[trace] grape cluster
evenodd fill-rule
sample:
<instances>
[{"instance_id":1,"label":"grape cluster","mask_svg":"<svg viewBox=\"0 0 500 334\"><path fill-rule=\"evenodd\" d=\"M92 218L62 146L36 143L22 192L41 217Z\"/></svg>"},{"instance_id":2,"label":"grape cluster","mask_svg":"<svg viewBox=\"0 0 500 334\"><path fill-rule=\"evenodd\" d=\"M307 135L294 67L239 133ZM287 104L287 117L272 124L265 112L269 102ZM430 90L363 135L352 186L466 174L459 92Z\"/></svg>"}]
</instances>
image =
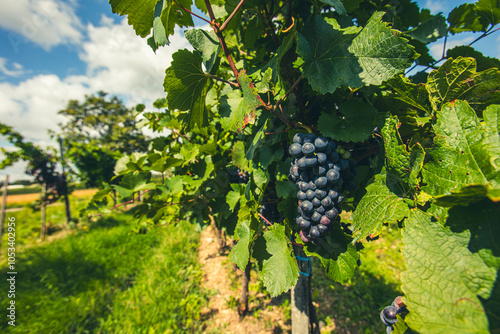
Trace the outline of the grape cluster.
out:
<instances>
[{"instance_id":1,"label":"grape cluster","mask_svg":"<svg viewBox=\"0 0 500 334\"><path fill-rule=\"evenodd\" d=\"M249 179L249 174L247 171L243 171L239 168L235 167L234 168L230 168L228 169L229 181L230 183L234 183L238 184L239 183L248 183Z\"/></svg>"},{"instance_id":2,"label":"grape cluster","mask_svg":"<svg viewBox=\"0 0 500 334\"><path fill-rule=\"evenodd\" d=\"M289 148L289 152L293 159L289 175L289 180L297 184L298 214L296 222L300 229L299 235L303 241L317 243L322 235L326 233L331 225L337 218L340 212L339 204L343 201L342 190L351 190L355 186L353 180L356 173L354 160L350 160L350 152L334 142L310 133L306 134L299 133L294 136L293 141Z\"/></svg>"},{"instance_id":3,"label":"grape cluster","mask_svg":"<svg viewBox=\"0 0 500 334\"><path fill-rule=\"evenodd\" d=\"M393 327L397 320L397 315L399 314L403 317L407 314L407 309L402 301L401 297L397 297L391 305L384 308L380 313L380 317L382 321L387 327L386 332L389 334L393 331Z\"/></svg>"}]
</instances>

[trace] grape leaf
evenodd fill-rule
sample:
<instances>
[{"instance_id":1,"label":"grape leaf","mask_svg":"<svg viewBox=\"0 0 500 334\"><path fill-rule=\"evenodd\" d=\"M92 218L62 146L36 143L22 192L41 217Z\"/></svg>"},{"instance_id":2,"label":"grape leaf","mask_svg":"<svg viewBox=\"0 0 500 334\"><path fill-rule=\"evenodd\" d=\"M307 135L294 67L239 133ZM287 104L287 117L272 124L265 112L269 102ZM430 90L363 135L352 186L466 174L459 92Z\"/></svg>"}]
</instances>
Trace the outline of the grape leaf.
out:
<instances>
[{"instance_id":1,"label":"grape leaf","mask_svg":"<svg viewBox=\"0 0 500 334\"><path fill-rule=\"evenodd\" d=\"M373 106L359 100L350 100L339 105L339 111L344 117L340 117L336 115L322 113L318 121L318 129L323 135L333 139L347 142L351 141L356 142L361 142L367 139L371 136L374 127L375 117L378 111Z\"/></svg>"},{"instance_id":2,"label":"grape leaf","mask_svg":"<svg viewBox=\"0 0 500 334\"><path fill-rule=\"evenodd\" d=\"M155 7L158 0L146 0L139 2L132 0L109 0L113 14L114 13L128 16L128 24L132 25L137 35L144 37L150 34L153 23Z\"/></svg>"},{"instance_id":3,"label":"grape leaf","mask_svg":"<svg viewBox=\"0 0 500 334\"><path fill-rule=\"evenodd\" d=\"M409 46L408 41L400 37L398 32L389 28L381 19L385 12L375 12L364 28L350 27L342 30L334 19L325 19L319 15L315 16L305 27L302 33L298 35L297 53L303 58L304 62L302 69L303 75L309 82L314 90L322 94L331 93L339 87L351 87L356 88L366 85L378 85L404 70L411 65L414 55L413 47Z\"/></svg>"},{"instance_id":4,"label":"grape leaf","mask_svg":"<svg viewBox=\"0 0 500 334\"><path fill-rule=\"evenodd\" d=\"M413 210L406 220L404 228L402 232L404 245L401 252L405 258L407 270L402 274L402 288L405 294L405 302L410 312L405 319L409 327L420 332L437 333L488 333L488 323L485 313L478 296L485 299L489 298L496 276L496 270L487 266L478 254L472 254L467 248L470 238L470 232L455 233L441 226L439 222L433 221L430 216L419 210Z\"/></svg>"},{"instance_id":5,"label":"grape leaf","mask_svg":"<svg viewBox=\"0 0 500 334\"><path fill-rule=\"evenodd\" d=\"M154 189L157 186L153 183L148 183L151 178L151 174L147 173L127 173L123 178L119 185L115 185L113 186L119 194L123 197L130 197L135 192L142 190Z\"/></svg>"},{"instance_id":6,"label":"grape leaf","mask_svg":"<svg viewBox=\"0 0 500 334\"><path fill-rule=\"evenodd\" d=\"M232 249L229 255L231 261L237 265L240 269L244 271L249 259L250 253L249 249L253 234L251 230L249 221L245 220L246 221L239 221L235 231L235 239L239 239L236 245Z\"/></svg>"},{"instance_id":7,"label":"grape leaf","mask_svg":"<svg viewBox=\"0 0 500 334\"><path fill-rule=\"evenodd\" d=\"M243 70L241 71L238 78L242 89L242 97L237 89L231 93L229 97L221 101L221 108L230 110L229 117L223 117L221 120L221 124L226 131L230 131L241 132L244 127L248 124L254 124L256 117L256 110L260 105L253 87L250 86L250 81Z\"/></svg>"},{"instance_id":8,"label":"grape leaf","mask_svg":"<svg viewBox=\"0 0 500 334\"><path fill-rule=\"evenodd\" d=\"M409 208L402 197L400 197L388 188L386 179L387 175L384 169L381 174L375 175L374 182L367 186L367 192L360 201L351 217L355 234L354 242L360 241L370 235L374 236L380 233L384 223L394 223L402 219L407 216L409 212Z\"/></svg>"},{"instance_id":9,"label":"grape leaf","mask_svg":"<svg viewBox=\"0 0 500 334\"><path fill-rule=\"evenodd\" d=\"M494 137L493 133L500 137L500 105L490 105L483 113L484 121L487 128L492 134Z\"/></svg>"},{"instance_id":10,"label":"grape leaf","mask_svg":"<svg viewBox=\"0 0 500 334\"><path fill-rule=\"evenodd\" d=\"M164 83L164 87L167 94L167 100L170 109L176 109L184 111L189 111L189 116L186 122L189 128L197 126L201 127L206 123L207 113L205 106L205 100L209 84L208 78L201 68L202 59L199 53L189 51L184 49L176 52L172 56L173 59L169 68L167 68Z\"/></svg>"},{"instance_id":11,"label":"grape leaf","mask_svg":"<svg viewBox=\"0 0 500 334\"><path fill-rule=\"evenodd\" d=\"M320 0L321 2L329 5L335 8L336 11L341 15L346 15L347 13L347 12L343 4L340 0Z\"/></svg>"},{"instance_id":12,"label":"grape leaf","mask_svg":"<svg viewBox=\"0 0 500 334\"><path fill-rule=\"evenodd\" d=\"M480 16L480 22L482 22L483 26L488 27L489 25L494 26L500 22L500 4L498 0L480 0L474 5L476 5L474 9L476 13Z\"/></svg>"},{"instance_id":13,"label":"grape leaf","mask_svg":"<svg viewBox=\"0 0 500 334\"><path fill-rule=\"evenodd\" d=\"M347 11L347 12L351 12L356 9L359 8L361 2L365 1L363 0L342 0L344 6Z\"/></svg>"},{"instance_id":14,"label":"grape leaf","mask_svg":"<svg viewBox=\"0 0 500 334\"><path fill-rule=\"evenodd\" d=\"M452 34L469 31L483 31L485 27L483 25L480 21L478 16L475 11L475 5L470 3L466 3L459 6L452 10L448 16L448 21L450 25L449 29Z\"/></svg>"},{"instance_id":15,"label":"grape leaf","mask_svg":"<svg viewBox=\"0 0 500 334\"><path fill-rule=\"evenodd\" d=\"M245 158L248 160L252 160L256 151L257 150L261 148L265 140L265 133L267 129L270 124L270 120L268 118L265 123L262 126L257 132L254 137L250 146L246 153Z\"/></svg>"},{"instance_id":16,"label":"grape leaf","mask_svg":"<svg viewBox=\"0 0 500 334\"><path fill-rule=\"evenodd\" d=\"M334 230L322 238L316 246L309 243L304 247L304 252L309 256L313 256L317 257L325 268L325 274L331 279L342 284L346 283L353 275L359 258L359 254L355 245L351 243L352 240L343 233L343 232L338 225Z\"/></svg>"},{"instance_id":17,"label":"grape leaf","mask_svg":"<svg viewBox=\"0 0 500 334\"><path fill-rule=\"evenodd\" d=\"M483 110L487 105L495 103L500 103L500 89L497 84L500 80L500 71L496 69L492 69L478 73L476 73L476 59L460 57L454 60L449 58L439 69L429 74L426 86L429 93L429 99L435 111L440 110L445 103L450 102L456 99L468 100L471 105L477 110Z\"/></svg>"},{"instance_id":18,"label":"grape leaf","mask_svg":"<svg viewBox=\"0 0 500 334\"><path fill-rule=\"evenodd\" d=\"M477 64L477 70L478 72L486 70L491 68L495 68L500 69L500 60L496 58L493 58L485 56L480 52L469 46L461 45L451 49L447 50L447 58L469 57L475 59Z\"/></svg>"},{"instance_id":19,"label":"grape leaf","mask_svg":"<svg viewBox=\"0 0 500 334\"><path fill-rule=\"evenodd\" d=\"M434 127L436 134L434 142L435 147L430 153L431 160L425 164L422 173L426 185L423 190L441 200L442 205L456 205L454 198L465 204L471 201L476 201L482 199L476 195L486 193L493 200L500 200L490 191L500 187L500 166L495 163L500 155L500 151L495 143L499 143L497 136L490 131L485 131L473 109L464 101L457 101L453 103L447 103L437 114L437 121Z\"/></svg>"},{"instance_id":20,"label":"grape leaf","mask_svg":"<svg viewBox=\"0 0 500 334\"><path fill-rule=\"evenodd\" d=\"M404 33L407 35L425 44L433 42L447 34L447 29L446 18L440 14L438 14L433 16L429 19L423 22L419 25L413 29Z\"/></svg>"},{"instance_id":21,"label":"grape leaf","mask_svg":"<svg viewBox=\"0 0 500 334\"><path fill-rule=\"evenodd\" d=\"M407 78L401 75L388 81L389 85L395 90L398 95L395 95L394 99L395 98L408 104L415 108L423 111L428 114L430 114L428 104L429 95L423 84L414 84Z\"/></svg>"},{"instance_id":22,"label":"grape leaf","mask_svg":"<svg viewBox=\"0 0 500 334\"><path fill-rule=\"evenodd\" d=\"M399 182L407 183L409 180L410 168L410 154L407 150L401 139L398 129L400 126L397 116L390 116L386 118L386 122L382 130L384 142L386 161L386 166L388 174L391 174Z\"/></svg>"},{"instance_id":23,"label":"grape leaf","mask_svg":"<svg viewBox=\"0 0 500 334\"><path fill-rule=\"evenodd\" d=\"M211 72L212 68L216 62L219 53L221 48L216 35L213 31L208 31L200 29L190 29L185 32L185 36L193 47L202 54L203 63L207 72Z\"/></svg>"},{"instance_id":24,"label":"grape leaf","mask_svg":"<svg viewBox=\"0 0 500 334\"><path fill-rule=\"evenodd\" d=\"M262 281L268 292L270 293L271 297L275 297L282 293L287 291L295 285L298 279L299 273L299 269L296 261L293 255L293 251L289 244L289 238L287 238L285 231L285 226L278 224L274 224L263 234L266 242L266 250L271 256L270 258L263 260L261 276Z\"/></svg>"}]
</instances>

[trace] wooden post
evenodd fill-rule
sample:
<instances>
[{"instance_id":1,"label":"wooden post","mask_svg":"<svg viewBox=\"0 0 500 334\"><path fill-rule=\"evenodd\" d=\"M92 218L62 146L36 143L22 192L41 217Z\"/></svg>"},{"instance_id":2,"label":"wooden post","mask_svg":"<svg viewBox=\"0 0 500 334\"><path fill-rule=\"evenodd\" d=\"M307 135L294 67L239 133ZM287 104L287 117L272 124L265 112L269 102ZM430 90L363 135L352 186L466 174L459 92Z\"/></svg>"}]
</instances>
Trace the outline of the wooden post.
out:
<instances>
[{"instance_id":1,"label":"wooden post","mask_svg":"<svg viewBox=\"0 0 500 334\"><path fill-rule=\"evenodd\" d=\"M2 197L2 201L0 219L0 252L1 250L2 240L3 234L3 230L5 218L6 204L7 195L8 187L9 175L6 175L4 183L4 188Z\"/></svg>"},{"instance_id":2,"label":"wooden post","mask_svg":"<svg viewBox=\"0 0 500 334\"><path fill-rule=\"evenodd\" d=\"M41 231L40 236L42 240L45 238L46 227L45 222L46 224L46 202L45 198L46 192L46 185L44 182L42 185L42 193L41 212Z\"/></svg>"},{"instance_id":3,"label":"wooden post","mask_svg":"<svg viewBox=\"0 0 500 334\"><path fill-rule=\"evenodd\" d=\"M309 327L310 321L309 317L310 313L310 291L309 280L307 276L300 274L296 285L292 288L291 295L291 312L292 334L309 334ZM299 260L298 262L299 268L301 272L308 272L309 268L308 264ZM294 254L297 256L306 257L301 247L294 246Z\"/></svg>"},{"instance_id":4,"label":"wooden post","mask_svg":"<svg viewBox=\"0 0 500 334\"><path fill-rule=\"evenodd\" d=\"M67 187L67 183L65 170L65 166L63 150L62 139L60 136L59 139L58 137L60 147L61 161L63 177L64 182L66 183L66 187ZM64 197L65 199L66 219L67 224L68 226L71 221L71 213L69 199L69 195L67 192Z\"/></svg>"},{"instance_id":5,"label":"wooden post","mask_svg":"<svg viewBox=\"0 0 500 334\"><path fill-rule=\"evenodd\" d=\"M251 270L252 265L251 264L251 260L250 257L243 273L242 279L241 296L240 301L242 309L242 314L244 315L248 313L248 306L249 288L248 290L249 285Z\"/></svg>"}]
</instances>

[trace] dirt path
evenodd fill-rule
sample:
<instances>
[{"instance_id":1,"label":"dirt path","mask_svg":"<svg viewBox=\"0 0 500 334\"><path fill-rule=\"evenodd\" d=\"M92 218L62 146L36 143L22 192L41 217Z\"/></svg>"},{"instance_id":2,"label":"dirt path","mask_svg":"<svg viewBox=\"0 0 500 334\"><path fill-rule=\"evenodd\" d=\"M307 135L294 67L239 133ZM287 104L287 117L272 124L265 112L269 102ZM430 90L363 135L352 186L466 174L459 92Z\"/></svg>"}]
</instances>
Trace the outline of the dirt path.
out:
<instances>
[{"instance_id":1,"label":"dirt path","mask_svg":"<svg viewBox=\"0 0 500 334\"><path fill-rule=\"evenodd\" d=\"M261 334L288 333L289 327L283 322L284 316L281 308L273 304L273 300L268 296L261 293L257 295L255 300L249 304L250 314L241 319L236 307L237 306L229 307L230 301L239 299L239 293L232 288L235 278L238 288L241 281L241 272L233 273L233 267L226 254L220 254L216 236L212 228L208 227L201 233L200 247L198 257L199 262L203 267L203 287L208 290L216 292L210 299L204 313L210 314L205 332L206 333L243 334ZM253 271L252 276L254 284L256 275ZM249 294L255 294L251 289Z\"/></svg>"}]
</instances>

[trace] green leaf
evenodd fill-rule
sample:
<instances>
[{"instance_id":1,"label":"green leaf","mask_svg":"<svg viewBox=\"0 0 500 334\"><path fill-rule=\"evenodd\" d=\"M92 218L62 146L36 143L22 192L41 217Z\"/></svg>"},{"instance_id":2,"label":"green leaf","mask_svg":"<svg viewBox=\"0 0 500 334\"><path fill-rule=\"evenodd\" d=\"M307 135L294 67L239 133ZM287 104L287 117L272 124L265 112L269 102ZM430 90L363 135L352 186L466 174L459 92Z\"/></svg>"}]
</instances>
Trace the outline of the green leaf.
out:
<instances>
[{"instance_id":1,"label":"green leaf","mask_svg":"<svg viewBox=\"0 0 500 334\"><path fill-rule=\"evenodd\" d=\"M249 162L245 157L245 147L243 142L239 141L233 145L232 154L232 159L233 163L241 169L244 170L249 170Z\"/></svg>"},{"instance_id":2,"label":"green leaf","mask_svg":"<svg viewBox=\"0 0 500 334\"><path fill-rule=\"evenodd\" d=\"M491 133L500 136L500 105L489 105L483 113L484 121L487 128Z\"/></svg>"},{"instance_id":3,"label":"green leaf","mask_svg":"<svg viewBox=\"0 0 500 334\"><path fill-rule=\"evenodd\" d=\"M446 22L446 18L440 14L438 14L433 16L413 29L404 33L407 35L425 44L433 42L442 37L446 36L448 28Z\"/></svg>"},{"instance_id":4,"label":"green leaf","mask_svg":"<svg viewBox=\"0 0 500 334\"><path fill-rule=\"evenodd\" d=\"M192 0L163 0L165 3L164 8L161 14L161 19L167 36L174 34L174 30L176 25L180 27L186 27L194 25L191 14L178 6L179 5L189 10L191 10Z\"/></svg>"},{"instance_id":5,"label":"green leaf","mask_svg":"<svg viewBox=\"0 0 500 334\"><path fill-rule=\"evenodd\" d=\"M412 148L410 155L410 168L411 170L409 176L409 184L412 189L416 189L420 184L419 180L419 176L424 164L425 151L421 144L417 142Z\"/></svg>"},{"instance_id":6,"label":"green leaf","mask_svg":"<svg viewBox=\"0 0 500 334\"><path fill-rule=\"evenodd\" d=\"M265 123L262 126L257 132L254 137L250 146L246 153L245 158L248 160L252 160L254 157L255 151L261 148L265 140L265 134L269 125L270 125L270 121L268 118Z\"/></svg>"},{"instance_id":7,"label":"green leaf","mask_svg":"<svg viewBox=\"0 0 500 334\"><path fill-rule=\"evenodd\" d=\"M425 164L422 172L426 185L423 190L436 197L447 195L441 199L443 205L452 205L456 204L453 198L459 198L463 204L482 199L476 195L487 193L492 200L498 199L491 190L500 188L500 165L497 164L500 153L498 146L498 136L490 131L486 132L473 110L465 101L458 101L445 105L437 115L438 119L434 127L436 135L434 142L435 147L430 153L431 160Z\"/></svg>"},{"instance_id":8,"label":"green leaf","mask_svg":"<svg viewBox=\"0 0 500 334\"><path fill-rule=\"evenodd\" d=\"M439 69L434 71L429 74L426 87L429 93L429 99L435 111L440 110L445 103L450 102L456 99L468 100L471 105L477 110L483 110L487 105L495 103L500 103L500 89L497 84L500 80L500 71L496 69L492 69L478 73L476 73L476 59L460 57L454 60L452 59L447 60Z\"/></svg>"},{"instance_id":9,"label":"green leaf","mask_svg":"<svg viewBox=\"0 0 500 334\"><path fill-rule=\"evenodd\" d=\"M479 0L476 4L475 11L480 17L480 21L484 26L488 27L489 25L494 26L500 23L500 2L497 0Z\"/></svg>"},{"instance_id":10,"label":"green leaf","mask_svg":"<svg viewBox=\"0 0 500 334\"><path fill-rule=\"evenodd\" d=\"M245 220L246 221L239 221L235 231L235 239L239 239L236 245L232 249L229 255L231 261L237 265L243 272L249 260L250 254L249 248L252 240L252 232L250 228L250 222Z\"/></svg>"},{"instance_id":11,"label":"green leaf","mask_svg":"<svg viewBox=\"0 0 500 334\"><path fill-rule=\"evenodd\" d=\"M463 4L451 11L448 17L448 21L450 25L449 29L452 34L469 31L483 31L485 27L483 25L480 21L475 11L475 5L470 3Z\"/></svg>"},{"instance_id":12,"label":"green leaf","mask_svg":"<svg viewBox=\"0 0 500 334\"><path fill-rule=\"evenodd\" d=\"M317 245L307 244L304 248L304 252L309 256L313 256L317 257L325 268L325 272L326 276L335 281L344 284L353 276L359 258L359 254L355 245L351 243L352 240L343 233L341 229L337 227L335 230L323 237Z\"/></svg>"},{"instance_id":13,"label":"green leaf","mask_svg":"<svg viewBox=\"0 0 500 334\"><path fill-rule=\"evenodd\" d=\"M407 78L401 75L392 79L388 82L391 87L395 90L397 94L395 98L408 104L413 107L425 112L425 113L430 115L428 104L429 95L423 84L414 84Z\"/></svg>"},{"instance_id":14,"label":"green leaf","mask_svg":"<svg viewBox=\"0 0 500 334\"><path fill-rule=\"evenodd\" d=\"M260 106L255 89L250 86L250 81L243 70L241 71L238 78L242 89L242 97L236 89L232 93L231 92L225 100L223 96L221 103L221 108L230 110L229 117L223 117L221 120L221 124L226 131L230 131L241 132L244 127L248 124L254 124L256 117L256 109Z\"/></svg>"},{"instance_id":15,"label":"green leaf","mask_svg":"<svg viewBox=\"0 0 500 334\"><path fill-rule=\"evenodd\" d=\"M386 118L386 122L382 130L384 142L386 161L386 166L388 173L395 177L398 182L408 183L410 171L410 154L407 150L406 145L404 145L398 131L400 124L397 116L390 116Z\"/></svg>"},{"instance_id":16,"label":"green leaf","mask_svg":"<svg viewBox=\"0 0 500 334\"><path fill-rule=\"evenodd\" d=\"M190 128L197 126L202 127L207 119L205 104L205 99L209 84L208 78L201 68L202 59L199 53L185 50L179 50L173 54L172 59L171 66L167 68L164 83L164 87L167 94L167 99L170 110L176 109L184 111L190 111L187 123Z\"/></svg>"},{"instance_id":17,"label":"green leaf","mask_svg":"<svg viewBox=\"0 0 500 334\"><path fill-rule=\"evenodd\" d=\"M113 13L115 13L128 16L128 24L132 25L137 35L144 37L150 34L153 23L155 7L158 0L146 0L139 2L132 0L109 0Z\"/></svg>"},{"instance_id":18,"label":"green leaf","mask_svg":"<svg viewBox=\"0 0 500 334\"><path fill-rule=\"evenodd\" d=\"M500 69L500 60L496 58L493 58L485 56L480 52L469 46L461 45L463 46L456 46L455 48L447 50L447 58L469 57L475 59L477 64L477 70L478 72L490 69L491 68L495 68Z\"/></svg>"},{"instance_id":19,"label":"green leaf","mask_svg":"<svg viewBox=\"0 0 500 334\"><path fill-rule=\"evenodd\" d=\"M371 235L375 236L381 232L384 223L395 223L408 215L410 210L403 198L397 195L389 189L386 183L386 174L384 170L382 173L375 176L375 181L366 187L367 192L360 201L351 217L355 234L354 241L359 241Z\"/></svg>"},{"instance_id":20,"label":"green leaf","mask_svg":"<svg viewBox=\"0 0 500 334\"><path fill-rule=\"evenodd\" d=\"M219 53L221 48L216 35L213 31L208 31L200 29L190 29L185 32L185 36L193 47L199 52L201 53L203 62L207 72L211 72L212 68L216 62Z\"/></svg>"},{"instance_id":21,"label":"green leaf","mask_svg":"<svg viewBox=\"0 0 500 334\"><path fill-rule=\"evenodd\" d=\"M350 100L339 105L339 111L344 117L340 117L336 115L322 113L318 121L318 128L321 133L322 134L333 139L347 142L351 141L356 142L361 142L367 139L371 136L374 125L375 117L378 113L376 108L371 105L360 100Z\"/></svg>"},{"instance_id":22,"label":"green leaf","mask_svg":"<svg viewBox=\"0 0 500 334\"><path fill-rule=\"evenodd\" d=\"M412 47L408 45L408 41L400 37L400 33L387 27L387 24L380 20L385 12L375 12L364 28L351 27L343 30L334 19L325 19L321 16L315 16L305 27L302 34L298 34L297 53L304 59L303 74L308 80L314 90L322 94L332 93L339 87L351 87L356 88L366 85L379 85L386 80L401 72L413 62L414 52Z\"/></svg>"},{"instance_id":23,"label":"green leaf","mask_svg":"<svg viewBox=\"0 0 500 334\"><path fill-rule=\"evenodd\" d=\"M163 0L157 2L155 7L153 25L153 35L151 45L154 51L156 51L158 47L169 44L168 38L166 33L165 28L161 19L161 15L162 11L167 4L167 0Z\"/></svg>"},{"instance_id":24,"label":"green leaf","mask_svg":"<svg viewBox=\"0 0 500 334\"><path fill-rule=\"evenodd\" d=\"M405 302L410 312L405 319L409 327L420 332L429 333L489 333L488 326L488 321L478 296L485 299L489 298L496 276L496 271L486 265L478 254L472 254L467 248L470 238L470 232L454 233L432 220L430 216L418 210L413 210L407 220L402 233L404 245L401 252L405 258L407 270L402 274L402 288L405 294Z\"/></svg>"},{"instance_id":25,"label":"green leaf","mask_svg":"<svg viewBox=\"0 0 500 334\"><path fill-rule=\"evenodd\" d=\"M346 15L347 13L347 12L343 4L340 0L320 0L321 2L329 5L335 8L335 11L339 13L341 15Z\"/></svg>"},{"instance_id":26,"label":"green leaf","mask_svg":"<svg viewBox=\"0 0 500 334\"><path fill-rule=\"evenodd\" d=\"M135 192L142 190L154 189L157 186L153 183L148 183L151 178L151 174L147 173L130 173L125 175L121 182L119 186L117 185L113 186L119 194L123 197L130 197Z\"/></svg>"},{"instance_id":27,"label":"green leaf","mask_svg":"<svg viewBox=\"0 0 500 334\"><path fill-rule=\"evenodd\" d=\"M292 248L290 247L289 240L285 232L285 226L278 224L274 224L263 234L266 241L266 247L267 251L271 256L270 258L263 260L263 265L261 275L262 282L272 297L275 297L282 293L287 291L295 285L298 279L299 273L299 268L293 254Z\"/></svg>"}]
</instances>

